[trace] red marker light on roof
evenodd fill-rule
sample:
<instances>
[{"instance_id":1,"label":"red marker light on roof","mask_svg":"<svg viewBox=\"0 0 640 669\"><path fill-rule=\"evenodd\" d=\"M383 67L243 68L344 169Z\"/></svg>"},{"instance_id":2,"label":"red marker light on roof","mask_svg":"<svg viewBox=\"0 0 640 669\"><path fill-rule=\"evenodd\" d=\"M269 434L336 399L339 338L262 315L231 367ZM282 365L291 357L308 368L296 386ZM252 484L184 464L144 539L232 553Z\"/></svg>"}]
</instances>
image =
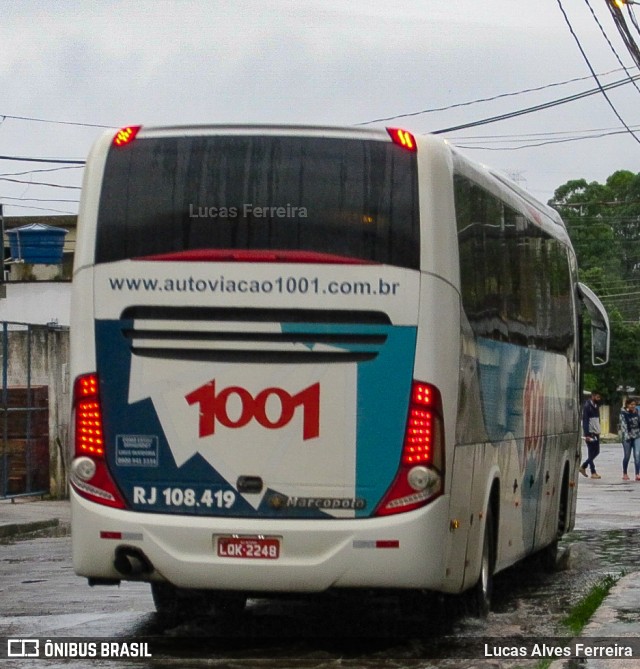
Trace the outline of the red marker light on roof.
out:
<instances>
[{"instance_id":1,"label":"red marker light on roof","mask_svg":"<svg viewBox=\"0 0 640 669\"><path fill-rule=\"evenodd\" d=\"M417 146L415 138L413 134L405 130L398 128L386 128L393 142L406 149L413 152L417 151Z\"/></svg>"},{"instance_id":2,"label":"red marker light on roof","mask_svg":"<svg viewBox=\"0 0 640 669\"><path fill-rule=\"evenodd\" d=\"M129 126L120 129L116 134L113 139L113 145L115 146L122 147L132 142L141 128L141 126Z\"/></svg>"}]
</instances>

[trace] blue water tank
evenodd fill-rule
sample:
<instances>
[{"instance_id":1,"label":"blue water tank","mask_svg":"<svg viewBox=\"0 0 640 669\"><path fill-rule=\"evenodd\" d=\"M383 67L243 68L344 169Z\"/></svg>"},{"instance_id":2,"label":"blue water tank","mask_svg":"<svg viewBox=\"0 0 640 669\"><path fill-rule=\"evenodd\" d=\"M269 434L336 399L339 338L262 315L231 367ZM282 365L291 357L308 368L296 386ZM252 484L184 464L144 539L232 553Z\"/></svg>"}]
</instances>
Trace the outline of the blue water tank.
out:
<instances>
[{"instance_id":1,"label":"blue water tank","mask_svg":"<svg viewBox=\"0 0 640 669\"><path fill-rule=\"evenodd\" d=\"M38 223L34 223L10 230L6 233L9 240L12 259L35 264L58 264L62 263L64 240L68 230Z\"/></svg>"}]
</instances>

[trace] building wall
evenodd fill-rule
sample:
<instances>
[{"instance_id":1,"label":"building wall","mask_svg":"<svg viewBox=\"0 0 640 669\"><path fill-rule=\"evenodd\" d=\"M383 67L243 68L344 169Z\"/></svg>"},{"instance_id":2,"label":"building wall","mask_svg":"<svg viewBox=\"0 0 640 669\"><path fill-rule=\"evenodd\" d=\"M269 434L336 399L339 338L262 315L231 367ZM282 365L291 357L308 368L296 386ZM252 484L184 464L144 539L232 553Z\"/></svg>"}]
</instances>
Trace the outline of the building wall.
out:
<instances>
[{"instance_id":1,"label":"building wall","mask_svg":"<svg viewBox=\"0 0 640 669\"><path fill-rule=\"evenodd\" d=\"M68 362L69 358L69 328L38 326L19 326L3 323L0 340L4 351L4 336L7 335L7 358L2 360L2 370L3 380L6 374L7 387L47 386L49 390L49 444L50 486L51 494L55 497L65 497L67 491L68 451L70 424L70 387Z\"/></svg>"},{"instance_id":2,"label":"building wall","mask_svg":"<svg viewBox=\"0 0 640 669\"><path fill-rule=\"evenodd\" d=\"M61 326L70 326L70 311L71 283L63 281L27 281L19 283L5 283L5 290L6 297L0 300L0 321L7 321L45 325L51 323L56 323Z\"/></svg>"},{"instance_id":3,"label":"building wall","mask_svg":"<svg viewBox=\"0 0 640 669\"><path fill-rule=\"evenodd\" d=\"M68 373L71 284L71 272L75 245L77 216L7 217L3 220L5 261L3 283L0 287L0 334L4 335L4 322L25 324L21 326L7 325L8 349L3 371L8 387L46 385L49 390L49 449L51 493L57 497L67 496L67 466L70 418L70 385ZM5 231L36 223L67 229L63 259L60 265L28 264L11 259L9 239Z\"/></svg>"}]
</instances>

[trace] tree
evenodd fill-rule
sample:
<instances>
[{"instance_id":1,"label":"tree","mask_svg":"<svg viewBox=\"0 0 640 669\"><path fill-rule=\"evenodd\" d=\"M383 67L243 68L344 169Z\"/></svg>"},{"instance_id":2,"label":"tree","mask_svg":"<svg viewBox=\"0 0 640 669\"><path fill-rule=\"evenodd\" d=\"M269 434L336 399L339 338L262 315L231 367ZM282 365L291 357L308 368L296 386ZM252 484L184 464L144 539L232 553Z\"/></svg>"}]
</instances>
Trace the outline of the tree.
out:
<instances>
[{"instance_id":1,"label":"tree","mask_svg":"<svg viewBox=\"0 0 640 669\"><path fill-rule=\"evenodd\" d=\"M558 210L565 222L577 255L580 280L591 287L601 298L609 314L612 340L609 366L592 368L589 360L584 360L585 386L597 388L615 402L627 387L640 388L640 267L640 175L622 169L609 176L604 184L578 179L569 181L557 189L550 204ZM584 332L585 344L589 341L588 332Z\"/></svg>"}]
</instances>

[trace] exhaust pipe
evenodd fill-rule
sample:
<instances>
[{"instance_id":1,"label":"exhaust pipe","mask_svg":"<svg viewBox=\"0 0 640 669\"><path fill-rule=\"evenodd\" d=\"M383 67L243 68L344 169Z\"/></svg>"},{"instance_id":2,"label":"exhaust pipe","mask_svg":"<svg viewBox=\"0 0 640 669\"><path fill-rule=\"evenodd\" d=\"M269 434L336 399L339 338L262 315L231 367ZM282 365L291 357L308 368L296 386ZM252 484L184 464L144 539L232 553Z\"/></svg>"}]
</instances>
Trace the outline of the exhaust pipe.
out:
<instances>
[{"instance_id":1,"label":"exhaust pipe","mask_svg":"<svg viewBox=\"0 0 640 669\"><path fill-rule=\"evenodd\" d=\"M140 549L133 547L121 546L116 549L115 553L114 566L116 570L124 576L131 577L136 577L149 574L154 570L153 566L148 559Z\"/></svg>"}]
</instances>

